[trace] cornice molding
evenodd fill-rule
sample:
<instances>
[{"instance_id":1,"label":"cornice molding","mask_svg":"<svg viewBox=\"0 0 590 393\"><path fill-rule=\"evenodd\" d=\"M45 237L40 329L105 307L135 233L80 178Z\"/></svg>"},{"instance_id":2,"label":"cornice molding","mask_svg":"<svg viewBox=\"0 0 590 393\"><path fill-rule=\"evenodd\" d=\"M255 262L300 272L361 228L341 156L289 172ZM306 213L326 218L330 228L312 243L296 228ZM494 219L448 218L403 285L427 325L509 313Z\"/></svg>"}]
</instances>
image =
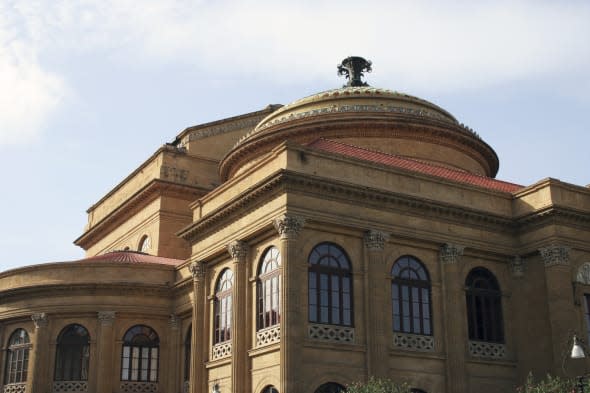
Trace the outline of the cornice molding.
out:
<instances>
[{"instance_id":1,"label":"cornice molding","mask_svg":"<svg viewBox=\"0 0 590 393\"><path fill-rule=\"evenodd\" d=\"M583 227L583 228L590 231L590 213L583 211L562 206L557 206L553 205L518 218L515 220L520 230L529 230L539 226L544 225L548 222L556 224L560 223Z\"/></svg>"}]
</instances>

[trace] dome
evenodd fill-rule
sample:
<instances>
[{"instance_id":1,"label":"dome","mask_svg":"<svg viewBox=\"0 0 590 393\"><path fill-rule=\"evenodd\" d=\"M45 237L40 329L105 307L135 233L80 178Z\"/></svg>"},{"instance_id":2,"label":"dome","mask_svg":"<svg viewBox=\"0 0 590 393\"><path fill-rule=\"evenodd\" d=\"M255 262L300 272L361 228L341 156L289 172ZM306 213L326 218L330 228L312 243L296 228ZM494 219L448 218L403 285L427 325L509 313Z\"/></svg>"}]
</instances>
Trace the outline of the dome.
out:
<instances>
[{"instance_id":1,"label":"dome","mask_svg":"<svg viewBox=\"0 0 590 393\"><path fill-rule=\"evenodd\" d=\"M361 147L397 155L493 178L498 170L499 163L495 151L472 130L460 123L449 113L438 106L420 98L391 90L357 85L321 92L295 101L277 110L266 117L249 133L239 140L232 150L222 160L220 168L221 179L226 180L254 164L274 147L285 140L291 140L303 144L310 143L319 138L331 139Z\"/></svg>"}]
</instances>

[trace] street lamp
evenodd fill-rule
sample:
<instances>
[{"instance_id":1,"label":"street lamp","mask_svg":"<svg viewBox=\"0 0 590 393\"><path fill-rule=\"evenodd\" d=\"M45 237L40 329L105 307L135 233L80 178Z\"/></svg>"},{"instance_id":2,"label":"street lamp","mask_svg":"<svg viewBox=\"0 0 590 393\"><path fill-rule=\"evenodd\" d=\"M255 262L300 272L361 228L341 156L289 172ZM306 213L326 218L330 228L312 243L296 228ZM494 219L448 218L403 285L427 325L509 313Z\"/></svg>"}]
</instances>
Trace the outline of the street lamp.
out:
<instances>
[{"instance_id":1,"label":"street lamp","mask_svg":"<svg viewBox=\"0 0 590 393\"><path fill-rule=\"evenodd\" d=\"M576 335L574 333L573 339L573 343L570 356L571 359L582 359L586 358L586 353L585 355L584 349L582 345L579 341ZM585 380L585 376L581 375L577 377L577 384L576 389L578 393L583 393L584 391Z\"/></svg>"}]
</instances>

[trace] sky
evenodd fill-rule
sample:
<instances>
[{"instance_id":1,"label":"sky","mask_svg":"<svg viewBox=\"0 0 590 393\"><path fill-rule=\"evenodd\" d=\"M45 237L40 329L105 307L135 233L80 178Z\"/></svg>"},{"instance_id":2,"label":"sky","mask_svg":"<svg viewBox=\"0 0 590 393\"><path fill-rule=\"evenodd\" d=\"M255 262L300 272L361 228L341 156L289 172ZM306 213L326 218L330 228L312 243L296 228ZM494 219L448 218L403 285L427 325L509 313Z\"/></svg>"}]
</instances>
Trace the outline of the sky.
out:
<instances>
[{"instance_id":1,"label":"sky","mask_svg":"<svg viewBox=\"0 0 590 393\"><path fill-rule=\"evenodd\" d=\"M548 176L582 186L590 184L590 1L499 0L493 1L329 1L81 0L0 0L0 167L3 172L0 195L0 271L26 265L81 258L85 253L71 242L82 233L87 220L85 211L165 143L189 126L258 110L269 104L285 104L307 95L343 85L335 67L348 55L362 56L373 61L373 72L367 75L368 84L419 96L444 108L474 130L495 149L501 161L497 178L528 186Z\"/></svg>"}]
</instances>

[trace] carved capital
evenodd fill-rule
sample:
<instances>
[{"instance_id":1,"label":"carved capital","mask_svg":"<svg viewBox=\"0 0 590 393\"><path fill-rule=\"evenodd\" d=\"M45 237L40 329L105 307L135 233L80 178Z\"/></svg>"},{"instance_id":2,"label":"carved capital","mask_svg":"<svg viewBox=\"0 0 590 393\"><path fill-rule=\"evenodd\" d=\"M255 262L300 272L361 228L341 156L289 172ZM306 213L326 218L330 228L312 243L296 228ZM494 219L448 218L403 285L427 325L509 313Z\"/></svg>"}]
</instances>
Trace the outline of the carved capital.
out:
<instances>
[{"instance_id":1,"label":"carved capital","mask_svg":"<svg viewBox=\"0 0 590 393\"><path fill-rule=\"evenodd\" d=\"M383 251L386 242L389 237L387 233L379 231L374 230L370 230L364 233L364 243L366 248L370 251Z\"/></svg>"},{"instance_id":2,"label":"carved capital","mask_svg":"<svg viewBox=\"0 0 590 393\"><path fill-rule=\"evenodd\" d=\"M570 248L563 246L550 246L543 248L539 249L540 254L543 260L545 267L549 267L557 265L569 266L569 252Z\"/></svg>"},{"instance_id":3,"label":"carved capital","mask_svg":"<svg viewBox=\"0 0 590 393\"><path fill-rule=\"evenodd\" d=\"M205 275L205 269L206 271L204 264L201 262L193 262L188 266L189 270L192 274L193 280L197 281L201 281L204 279Z\"/></svg>"},{"instance_id":4,"label":"carved capital","mask_svg":"<svg viewBox=\"0 0 590 393\"><path fill-rule=\"evenodd\" d=\"M36 329L42 328L47 326L48 322L48 318L46 313L36 313L31 315L31 318L34 324Z\"/></svg>"},{"instance_id":5,"label":"carved capital","mask_svg":"<svg viewBox=\"0 0 590 393\"><path fill-rule=\"evenodd\" d=\"M244 241L236 240L231 242L227 245L227 249L232 259L237 262L245 260L247 256L248 252L248 246Z\"/></svg>"},{"instance_id":6,"label":"carved capital","mask_svg":"<svg viewBox=\"0 0 590 393\"><path fill-rule=\"evenodd\" d=\"M296 238L303 227L305 222L304 218L296 216L284 215L278 217L273 220L273 224L282 239L292 238Z\"/></svg>"},{"instance_id":7,"label":"carved capital","mask_svg":"<svg viewBox=\"0 0 590 393\"><path fill-rule=\"evenodd\" d=\"M181 321L179 317L175 314L170 314L170 317L168 322L171 329L174 330L178 330L180 326Z\"/></svg>"},{"instance_id":8,"label":"carved capital","mask_svg":"<svg viewBox=\"0 0 590 393\"><path fill-rule=\"evenodd\" d=\"M524 277L524 273L526 269L525 259L517 255L510 260L510 267L512 274L514 278L520 278Z\"/></svg>"},{"instance_id":9,"label":"carved capital","mask_svg":"<svg viewBox=\"0 0 590 393\"><path fill-rule=\"evenodd\" d=\"M464 246L461 246L454 244L447 243L441 246L440 251L439 257L442 264L450 264L457 263L462 255L464 250Z\"/></svg>"},{"instance_id":10,"label":"carved capital","mask_svg":"<svg viewBox=\"0 0 590 393\"><path fill-rule=\"evenodd\" d=\"M112 326L115 319L116 312L114 311L99 311L97 317L99 321L102 326Z\"/></svg>"}]
</instances>

